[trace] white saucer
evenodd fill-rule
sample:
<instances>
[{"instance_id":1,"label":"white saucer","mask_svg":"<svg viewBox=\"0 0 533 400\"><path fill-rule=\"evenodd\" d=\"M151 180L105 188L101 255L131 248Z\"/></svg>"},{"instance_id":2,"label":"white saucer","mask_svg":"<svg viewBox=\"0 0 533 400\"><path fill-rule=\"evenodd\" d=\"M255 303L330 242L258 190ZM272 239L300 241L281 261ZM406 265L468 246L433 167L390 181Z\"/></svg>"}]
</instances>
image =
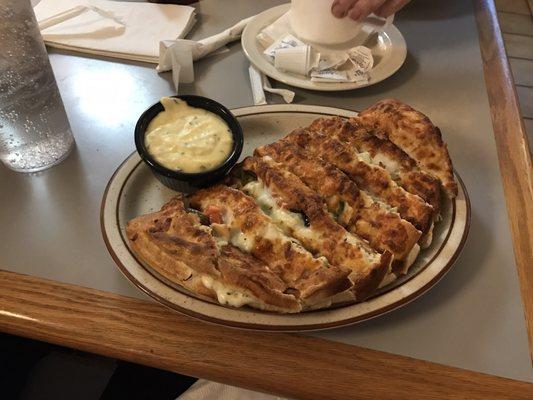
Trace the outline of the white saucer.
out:
<instances>
[{"instance_id":1,"label":"white saucer","mask_svg":"<svg viewBox=\"0 0 533 400\"><path fill-rule=\"evenodd\" d=\"M289 85L301 88L322 91L334 91L351 90L376 84L394 74L403 64L407 55L406 43L401 33L395 26L391 25L378 34L372 35L364 45L370 48L374 57L374 68L369 72L370 79L366 82L337 82L333 83L313 82L309 78L277 70L269 61L263 53L264 48L256 39L257 35L267 26L271 24L289 10L291 4L284 4L267 10L254 17L245 28L242 35L242 47L247 57L254 66L269 77ZM352 48L360 44L357 38L344 44L329 48L339 50ZM325 47L313 44L319 51Z\"/></svg>"}]
</instances>

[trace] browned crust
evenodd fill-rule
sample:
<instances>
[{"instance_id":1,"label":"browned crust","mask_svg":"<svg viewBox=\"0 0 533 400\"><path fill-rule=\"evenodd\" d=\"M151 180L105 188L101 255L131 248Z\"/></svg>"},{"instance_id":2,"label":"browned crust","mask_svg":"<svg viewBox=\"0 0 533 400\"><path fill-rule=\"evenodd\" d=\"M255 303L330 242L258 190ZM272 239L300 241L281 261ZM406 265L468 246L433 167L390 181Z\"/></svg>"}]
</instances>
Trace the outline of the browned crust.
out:
<instances>
[{"instance_id":1,"label":"browned crust","mask_svg":"<svg viewBox=\"0 0 533 400\"><path fill-rule=\"evenodd\" d=\"M140 216L128 222L126 229L126 234L134 251L143 258L151 259L160 267L170 274L174 273L181 277L181 271L176 266L175 260L186 260L185 264L190 264L195 272L204 274L214 277L220 277L216 262L217 252L216 244L209 233L198 228L198 221L195 221L195 217L186 213L182 201L176 198L165 204L159 212ZM185 273L184 278L188 277L190 273Z\"/></svg>"},{"instance_id":2,"label":"browned crust","mask_svg":"<svg viewBox=\"0 0 533 400\"><path fill-rule=\"evenodd\" d=\"M348 119L336 116L334 117L318 118L307 128L313 131L316 131L335 136L340 140L348 143L354 145L359 152L369 152L373 157L377 154L384 154L395 161L399 166L401 171L410 171L418 169L416 162L389 140L378 137L367 127L359 123L357 117Z\"/></svg>"},{"instance_id":3,"label":"browned crust","mask_svg":"<svg viewBox=\"0 0 533 400\"><path fill-rule=\"evenodd\" d=\"M383 139L384 134L377 133L361 123L357 118L347 119L339 117L319 118L310 125L309 129L331 135L342 141L355 147L358 152L368 152L373 160L380 162L381 166L389 171L394 180L408 192L418 195L433 207L435 217L440 211L440 180L420 170L415 160L388 139ZM380 160L386 161L381 164ZM394 164L394 168L389 167Z\"/></svg>"},{"instance_id":4,"label":"browned crust","mask_svg":"<svg viewBox=\"0 0 533 400\"><path fill-rule=\"evenodd\" d=\"M263 300L267 304L293 311L300 311L302 306L296 300L294 294L288 294L284 293L288 288L286 284L263 263L254 257L241 251L235 247L230 245L223 245L220 250L220 256L218 262L219 269L225 281L231 285L239 288L243 288L252 293L258 298Z\"/></svg>"},{"instance_id":5,"label":"browned crust","mask_svg":"<svg viewBox=\"0 0 533 400\"><path fill-rule=\"evenodd\" d=\"M399 177L399 183L405 190L419 196L433 207L434 219L435 219L439 216L441 208L441 197L440 182L435 178L429 174L422 171L411 171L407 172L400 172Z\"/></svg>"},{"instance_id":6,"label":"browned crust","mask_svg":"<svg viewBox=\"0 0 533 400\"><path fill-rule=\"evenodd\" d=\"M239 229L246 234L254 235L256 239L250 251L252 255L266 263L285 283L291 293L298 293L299 297L307 304L325 299L350 288L352 284L348 278L349 270L333 265L325 267L322 262L290 240L283 242L262 234L270 229L277 229L269 217L264 214L253 199L240 191L220 185L195 192L190 198L191 204L198 209L204 210L211 206L220 207L223 213L224 225L231 229Z\"/></svg>"},{"instance_id":7,"label":"browned crust","mask_svg":"<svg viewBox=\"0 0 533 400\"><path fill-rule=\"evenodd\" d=\"M426 233L431 226L433 210L431 206L424 202L421 198L406 191L395 183L388 172L379 166L368 164L359 158L356 150L347 144L319 132L314 132L304 129L296 129L283 140L294 143L307 150L315 156L320 157L333 164L348 175L362 189L377 197L384 202L396 208L401 217L413 224L421 232Z\"/></svg>"},{"instance_id":8,"label":"browned crust","mask_svg":"<svg viewBox=\"0 0 533 400\"><path fill-rule=\"evenodd\" d=\"M132 249L139 258L169 280L199 295L217 299L216 293L202 284L201 276L209 276L219 282L247 293L254 299L253 307L286 312L297 312L301 310L301 303L291 294L285 294L286 285L260 261L231 246L224 246L219 250L208 229L201 228L197 216L187 213L181 200L173 199L162 207L162 211L138 217L128 223L126 233Z\"/></svg>"},{"instance_id":9,"label":"browned crust","mask_svg":"<svg viewBox=\"0 0 533 400\"><path fill-rule=\"evenodd\" d=\"M319 194L325 201L330 212L335 213L342 208L342 213L338 216L337 221L351 232L356 234L367 240L372 247L380 252L390 251L396 260L403 260L409 253L422 234L410 223L402 219L399 215L388 211L374 202L368 203L368 196L361 192L355 183L341 171L333 165L319 158L310 156L307 152L296 145L285 141L279 141L256 149L255 154L259 156L269 156L298 177L308 186Z\"/></svg>"},{"instance_id":10,"label":"browned crust","mask_svg":"<svg viewBox=\"0 0 533 400\"><path fill-rule=\"evenodd\" d=\"M332 263L351 269L350 278L354 284L353 289L359 302L376 289L388 270L392 260L392 254L387 251L379 256L379 261L371 262L365 260L364 252L377 254L361 240L359 245L349 243L346 239L348 232L331 218L321 197L303 183L297 176L283 169L280 165L269 158L249 157L243 161L243 169L253 172L279 199L278 203L287 209L301 210L309 218L310 229L318 234L319 239L302 236L298 236L298 232L294 230L293 235L298 239L311 251L325 257Z\"/></svg>"},{"instance_id":11,"label":"browned crust","mask_svg":"<svg viewBox=\"0 0 533 400\"><path fill-rule=\"evenodd\" d=\"M399 147L418 163L421 169L429 173L439 179L448 197L453 198L457 196L457 184L454 178L452 164L446 144L443 140L439 128L434 125L427 116L407 105L395 99L385 99L362 111L356 120L361 123L373 128L378 128L376 134L380 133Z\"/></svg>"}]
</instances>

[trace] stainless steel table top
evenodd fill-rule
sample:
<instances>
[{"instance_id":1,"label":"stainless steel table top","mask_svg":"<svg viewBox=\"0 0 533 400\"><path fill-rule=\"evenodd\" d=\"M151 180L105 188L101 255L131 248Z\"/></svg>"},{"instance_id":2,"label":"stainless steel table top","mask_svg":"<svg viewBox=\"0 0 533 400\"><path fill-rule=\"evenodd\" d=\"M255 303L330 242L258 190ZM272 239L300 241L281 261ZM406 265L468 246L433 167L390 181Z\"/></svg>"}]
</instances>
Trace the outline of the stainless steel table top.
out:
<instances>
[{"instance_id":1,"label":"stainless steel table top","mask_svg":"<svg viewBox=\"0 0 533 400\"><path fill-rule=\"evenodd\" d=\"M470 2L459 0L419 0L412 3L397 16L396 24L406 38L409 53L405 64L397 74L382 83L364 89L340 93L322 93L296 89L296 103L359 109L385 97L396 97L425 112L441 128L456 167L469 190L473 212L470 236L462 255L454 268L438 285L421 298L399 310L360 325L316 333L317 336L455 366L533 382L533 369L529 358L524 320L482 68L476 27ZM77 143L77 148L63 164L36 175L16 174L0 166L0 266L5 269L136 297L145 297L121 275L106 250L100 233L99 220L100 201L107 181L119 164L134 150L133 127L140 113L162 96L174 93L169 74L157 75L153 65L90 57L50 49L51 60ZM180 87L180 94L192 93L211 97L230 107L252 105L247 62L239 43L233 43L227 52L201 60L196 65L196 83ZM201 18L190 37L201 38L217 32L246 17L283 2L274 0L202 0L197 7ZM279 98L271 97L270 102L278 102Z\"/></svg>"}]
</instances>

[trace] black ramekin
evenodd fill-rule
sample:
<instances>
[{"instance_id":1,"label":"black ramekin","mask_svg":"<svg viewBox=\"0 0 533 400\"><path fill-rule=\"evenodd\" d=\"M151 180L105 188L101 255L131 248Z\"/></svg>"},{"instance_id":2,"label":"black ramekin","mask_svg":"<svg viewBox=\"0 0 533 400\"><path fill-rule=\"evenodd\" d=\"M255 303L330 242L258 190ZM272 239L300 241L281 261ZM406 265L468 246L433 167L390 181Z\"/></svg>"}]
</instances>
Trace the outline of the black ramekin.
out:
<instances>
[{"instance_id":1,"label":"black ramekin","mask_svg":"<svg viewBox=\"0 0 533 400\"><path fill-rule=\"evenodd\" d=\"M221 117L228 125L232 133L233 139L233 147L231 152L227 159L218 167L212 170L198 173L187 173L173 170L166 168L158 163L148 152L145 145L145 134L148 126L152 119L165 109L163 105L159 102L147 109L140 117L135 128L135 143L137 151L142 159L150 168L158 180L166 186L172 189L180 191L190 191L199 188L209 186L222 179L237 162L242 151L243 145L243 135L241 127L237 120L229 110L221 104L211 99L202 96L186 95L170 96L183 100L190 106L207 110Z\"/></svg>"}]
</instances>

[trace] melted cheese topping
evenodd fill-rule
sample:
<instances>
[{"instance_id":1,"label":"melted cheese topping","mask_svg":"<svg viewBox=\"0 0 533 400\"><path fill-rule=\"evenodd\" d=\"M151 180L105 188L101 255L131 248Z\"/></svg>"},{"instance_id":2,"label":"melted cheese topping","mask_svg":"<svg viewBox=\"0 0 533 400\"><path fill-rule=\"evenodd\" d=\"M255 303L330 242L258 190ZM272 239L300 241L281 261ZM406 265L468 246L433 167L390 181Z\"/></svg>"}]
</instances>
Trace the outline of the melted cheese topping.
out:
<instances>
[{"instance_id":1,"label":"melted cheese topping","mask_svg":"<svg viewBox=\"0 0 533 400\"><path fill-rule=\"evenodd\" d=\"M390 174L394 181L398 179L398 175L402 167L394 160L385 155L378 153L372 158L372 162L381 166L387 170Z\"/></svg>"},{"instance_id":2,"label":"melted cheese topping","mask_svg":"<svg viewBox=\"0 0 533 400\"><path fill-rule=\"evenodd\" d=\"M365 152L361 152L357 153L357 158L358 156L359 160L364 162L368 164L374 164L374 163L371 156L369 152L363 151Z\"/></svg>"},{"instance_id":3,"label":"melted cheese topping","mask_svg":"<svg viewBox=\"0 0 533 400\"><path fill-rule=\"evenodd\" d=\"M243 191L251 195L262 208L270 210L268 214L272 219L279 226L288 234L293 234L301 240L303 238L318 243L323 240L320 234L309 227L306 227L301 214L289 211L279 206L268 188L261 181L253 181L243 187ZM361 252L366 262L371 263L379 262L380 258L380 254L371 250L366 243L357 238L356 236L346 231L345 235L343 239L351 245L358 248Z\"/></svg>"},{"instance_id":4,"label":"melted cheese topping","mask_svg":"<svg viewBox=\"0 0 533 400\"><path fill-rule=\"evenodd\" d=\"M229 242L236 247L247 253L251 252L255 244L255 237L252 235L248 235L240 230L232 230Z\"/></svg>"},{"instance_id":5,"label":"melted cheese topping","mask_svg":"<svg viewBox=\"0 0 533 400\"><path fill-rule=\"evenodd\" d=\"M384 202L377 197L367 192L362 191L360 192L363 198L365 207L370 207L374 204L375 204L379 205L382 210L399 215L397 207L394 207Z\"/></svg>"},{"instance_id":6,"label":"melted cheese topping","mask_svg":"<svg viewBox=\"0 0 533 400\"><path fill-rule=\"evenodd\" d=\"M386 156L378 153L373 158L369 152L364 151L356 154L358 160L363 162L369 165L383 169L388 172L392 180L395 181L399 179L400 166L395 162Z\"/></svg>"},{"instance_id":7,"label":"melted cheese topping","mask_svg":"<svg viewBox=\"0 0 533 400\"><path fill-rule=\"evenodd\" d=\"M148 151L158 163L167 168L188 173L193 173L209 171L221 165L230 155L233 145L233 137L231 131L225 121L217 115L209 111L199 108L191 107L184 101L173 98L164 97L160 100L165 110L159 113L149 124L145 138L145 144Z\"/></svg>"},{"instance_id":8,"label":"melted cheese topping","mask_svg":"<svg viewBox=\"0 0 533 400\"><path fill-rule=\"evenodd\" d=\"M243 187L243 191L254 197L257 203L285 233L290 235L294 232L297 236L312 239L319 239L319 235L311 230L309 227L306 227L301 214L289 211L279 206L268 188L259 181L253 181Z\"/></svg>"},{"instance_id":9,"label":"melted cheese topping","mask_svg":"<svg viewBox=\"0 0 533 400\"><path fill-rule=\"evenodd\" d=\"M376 263L380 262L381 256L380 254L372 250L368 244L354 235L348 232L346 232L344 240L351 245L358 248L361 252L365 261L368 263Z\"/></svg>"},{"instance_id":10,"label":"melted cheese topping","mask_svg":"<svg viewBox=\"0 0 533 400\"><path fill-rule=\"evenodd\" d=\"M229 305L235 307L240 307L247 304L253 303L253 298L243 292L238 291L220 282L215 280L211 276L204 275L201 279L203 285L207 288L212 290L216 293L218 302L223 305Z\"/></svg>"}]
</instances>

